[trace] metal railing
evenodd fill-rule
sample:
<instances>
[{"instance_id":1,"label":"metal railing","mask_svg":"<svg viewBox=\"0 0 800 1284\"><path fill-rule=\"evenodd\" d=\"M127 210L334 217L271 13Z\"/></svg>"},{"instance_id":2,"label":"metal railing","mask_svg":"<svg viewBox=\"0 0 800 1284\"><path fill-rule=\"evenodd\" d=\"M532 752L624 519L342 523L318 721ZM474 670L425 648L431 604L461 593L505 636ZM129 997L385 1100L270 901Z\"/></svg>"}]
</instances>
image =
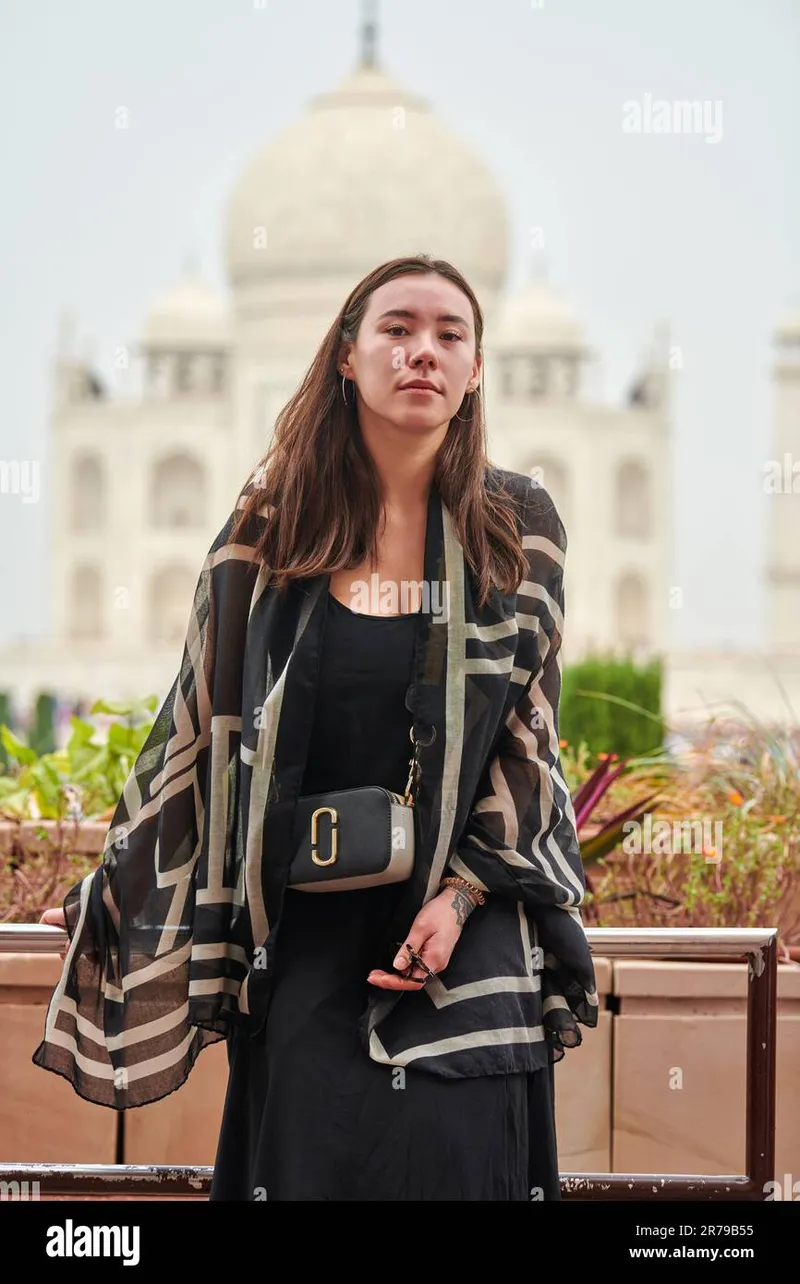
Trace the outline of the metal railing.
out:
<instances>
[{"instance_id":1,"label":"metal railing","mask_svg":"<svg viewBox=\"0 0 800 1284\"><path fill-rule=\"evenodd\" d=\"M670 961L687 957L708 959L733 958L747 961L745 1174L722 1175L639 1173L560 1173L562 1196L567 1201L763 1201L765 1184L773 1179L774 1159L777 1008L777 928L734 929L586 928L586 935L595 956L613 959L654 959ZM213 1169L209 1166L152 1165L56 1165L30 1164L0 1164L0 1182L37 1183L40 1195L94 1196L208 1197ZM57 953L66 938L62 930L43 925L0 925L0 953Z\"/></svg>"}]
</instances>

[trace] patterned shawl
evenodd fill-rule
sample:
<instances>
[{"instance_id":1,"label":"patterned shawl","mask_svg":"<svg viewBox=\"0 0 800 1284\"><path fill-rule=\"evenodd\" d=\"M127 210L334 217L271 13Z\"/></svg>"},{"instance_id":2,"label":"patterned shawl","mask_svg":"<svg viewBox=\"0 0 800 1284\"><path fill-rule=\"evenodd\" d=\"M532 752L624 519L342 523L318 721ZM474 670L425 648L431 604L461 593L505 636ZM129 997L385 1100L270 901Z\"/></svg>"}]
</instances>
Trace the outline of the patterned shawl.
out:
<instances>
[{"instance_id":1,"label":"patterned shawl","mask_svg":"<svg viewBox=\"0 0 800 1284\"><path fill-rule=\"evenodd\" d=\"M70 945L33 1063L65 1076L83 1098L120 1110L156 1101L182 1085L201 1050L241 1024L254 1035L268 1014L275 944L292 850L293 816L308 753L329 575L296 582L280 597L255 551L269 513L264 507L235 544L230 542L235 517L257 481L252 479L210 549L197 582L180 669L118 800L99 867L68 892L64 906ZM393 949L446 872L461 873L491 893L467 921L448 968L420 993L371 989L359 1031L373 1059L453 1077L537 1068L581 1041L578 1023L597 1024L597 998L592 961L580 918L584 879L571 798L558 760L565 530L547 493L520 474L494 468L487 471L487 485L500 483L521 502L520 531L530 570L514 595L493 594L481 608L452 521L435 483L430 490L425 552L425 581L446 586L447 611L437 613L430 599L419 615L410 708L423 741L436 729L432 745L423 751L415 814L415 866L375 967L391 968Z\"/></svg>"}]
</instances>

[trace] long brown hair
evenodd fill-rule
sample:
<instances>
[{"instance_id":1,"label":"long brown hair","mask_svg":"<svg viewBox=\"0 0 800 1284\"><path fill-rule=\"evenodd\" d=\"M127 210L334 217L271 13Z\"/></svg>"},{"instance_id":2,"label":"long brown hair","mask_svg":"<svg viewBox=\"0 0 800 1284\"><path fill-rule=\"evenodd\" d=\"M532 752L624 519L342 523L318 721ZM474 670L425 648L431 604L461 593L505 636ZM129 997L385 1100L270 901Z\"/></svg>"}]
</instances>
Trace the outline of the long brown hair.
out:
<instances>
[{"instance_id":1,"label":"long brown hair","mask_svg":"<svg viewBox=\"0 0 800 1284\"><path fill-rule=\"evenodd\" d=\"M484 319L476 296L460 272L448 261L423 254L392 259L374 269L355 286L329 329L299 387L277 416L272 442L253 473L259 481L245 501L229 540L234 543L244 526L266 503L271 515L257 544L258 554L280 592L291 580L358 566L369 556L375 560L382 505L379 475L361 434L356 410L342 398L337 362L342 345L356 340L372 292L400 275L435 273L452 282L469 298L474 314L476 355L481 353ZM459 541L475 579L481 605L486 601L493 582L502 593L514 593L529 569L516 528L516 500L497 482L487 487L485 469L493 467L488 457L482 392L466 394L437 454L434 481L453 520Z\"/></svg>"}]
</instances>

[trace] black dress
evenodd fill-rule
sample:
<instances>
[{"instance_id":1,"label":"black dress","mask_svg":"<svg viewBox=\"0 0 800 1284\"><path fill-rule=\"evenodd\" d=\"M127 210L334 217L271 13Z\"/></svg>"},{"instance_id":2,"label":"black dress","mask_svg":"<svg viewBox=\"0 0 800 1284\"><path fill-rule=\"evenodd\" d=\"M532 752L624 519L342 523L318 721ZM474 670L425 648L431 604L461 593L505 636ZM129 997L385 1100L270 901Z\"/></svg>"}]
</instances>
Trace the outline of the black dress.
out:
<instances>
[{"instance_id":1,"label":"black dress","mask_svg":"<svg viewBox=\"0 0 800 1284\"><path fill-rule=\"evenodd\" d=\"M274 966L273 991L266 1024L254 1039L237 1029L228 1037L229 1079L211 1189L211 1200L454 1201L560 1199L555 1133L552 1064L537 1072L447 1079L406 1066L403 1071L372 1061L358 1039L357 1025L369 996L368 972L377 965L375 947L405 885L399 884L320 895L286 889ZM401 793L406 783L411 746L405 698L411 675L416 615L368 616L354 612L330 594L314 724L301 794L379 784Z\"/></svg>"}]
</instances>

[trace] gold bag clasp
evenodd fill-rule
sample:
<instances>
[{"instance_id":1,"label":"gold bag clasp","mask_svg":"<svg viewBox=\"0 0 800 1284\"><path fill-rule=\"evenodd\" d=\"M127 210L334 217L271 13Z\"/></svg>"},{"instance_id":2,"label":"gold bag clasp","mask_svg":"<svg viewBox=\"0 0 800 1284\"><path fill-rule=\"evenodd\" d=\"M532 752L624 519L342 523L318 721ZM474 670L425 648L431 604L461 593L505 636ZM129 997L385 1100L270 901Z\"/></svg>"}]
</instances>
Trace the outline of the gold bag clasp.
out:
<instances>
[{"instance_id":1,"label":"gold bag clasp","mask_svg":"<svg viewBox=\"0 0 800 1284\"><path fill-rule=\"evenodd\" d=\"M311 849L312 861L319 866L326 866L335 862L337 858L338 815L335 808L328 806L324 806L314 810L311 819ZM331 855L325 860L318 855L318 817L327 813L331 818Z\"/></svg>"}]
</instances>

